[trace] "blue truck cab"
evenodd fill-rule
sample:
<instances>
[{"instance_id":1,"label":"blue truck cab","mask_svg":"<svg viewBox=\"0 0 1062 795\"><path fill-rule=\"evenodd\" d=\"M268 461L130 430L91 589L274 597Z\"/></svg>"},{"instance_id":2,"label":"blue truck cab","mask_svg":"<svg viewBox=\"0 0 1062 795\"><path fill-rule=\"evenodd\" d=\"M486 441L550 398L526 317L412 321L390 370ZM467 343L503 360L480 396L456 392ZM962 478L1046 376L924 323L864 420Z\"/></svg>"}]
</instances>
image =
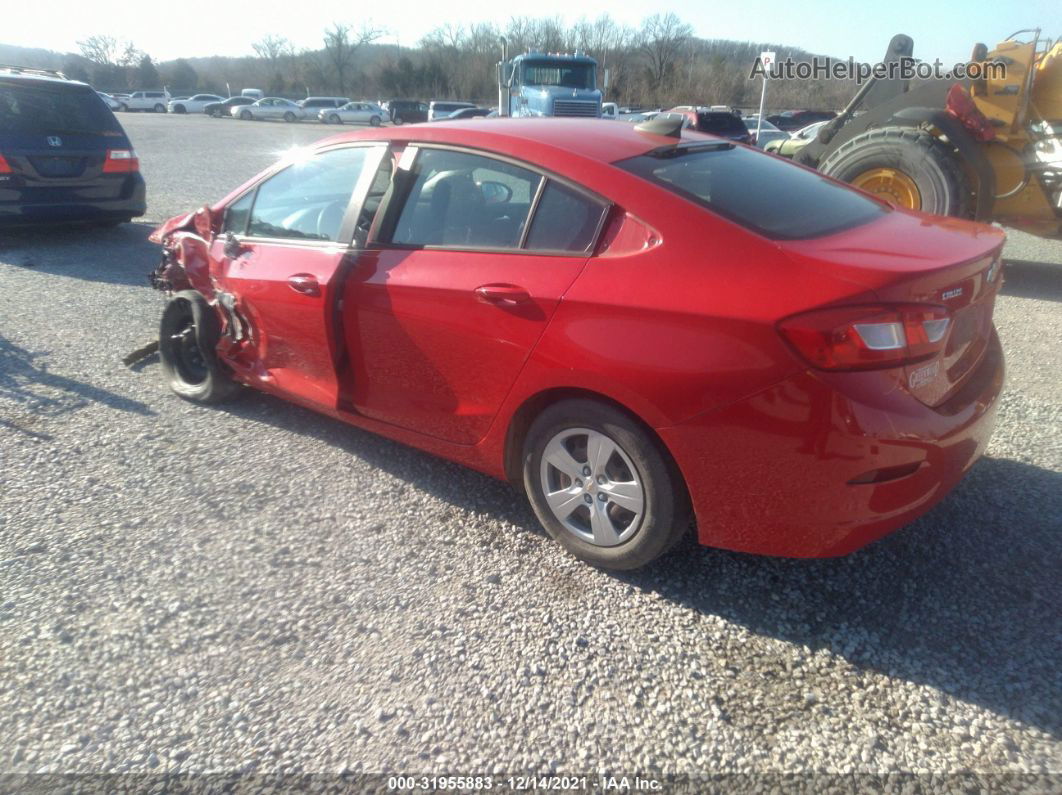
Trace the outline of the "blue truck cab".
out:
<instances>
[{"instance_id":1,"label":"blue truck cab","mask_svg":"<svg viewBox=\"0 0 1062 795\"><path fill-rule=\"evenodd\" d=\"M597 62L591 57L578 53L573 55L540 53L532 51L515 57L510 62L501 64L501 76L504 92L508 97L508 115L515 117L545 116L570 117L601 117L602 92L597 89Z\"/></svg>"}]
</instances>

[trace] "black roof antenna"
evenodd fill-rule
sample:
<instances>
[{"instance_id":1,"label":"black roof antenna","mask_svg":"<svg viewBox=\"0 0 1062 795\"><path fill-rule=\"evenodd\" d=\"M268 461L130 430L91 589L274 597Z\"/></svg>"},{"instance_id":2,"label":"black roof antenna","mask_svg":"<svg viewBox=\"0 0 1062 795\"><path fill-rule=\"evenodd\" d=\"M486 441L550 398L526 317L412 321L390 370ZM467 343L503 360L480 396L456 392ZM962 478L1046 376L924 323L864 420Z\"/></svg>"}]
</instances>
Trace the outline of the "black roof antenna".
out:
<instances>
[{"instance_id":1,"label":"black roof antenna","mask_svg":"<svg viewBox=\"0 0 1062 795\"><path fill-rule=\"evenodd\" d=\"M685 119L681 116L670 116L662 118L658 117L639 123L635 126L635 130L656 135L660 135L680 139L683 126Z\"/></svg>"}]
</instances>

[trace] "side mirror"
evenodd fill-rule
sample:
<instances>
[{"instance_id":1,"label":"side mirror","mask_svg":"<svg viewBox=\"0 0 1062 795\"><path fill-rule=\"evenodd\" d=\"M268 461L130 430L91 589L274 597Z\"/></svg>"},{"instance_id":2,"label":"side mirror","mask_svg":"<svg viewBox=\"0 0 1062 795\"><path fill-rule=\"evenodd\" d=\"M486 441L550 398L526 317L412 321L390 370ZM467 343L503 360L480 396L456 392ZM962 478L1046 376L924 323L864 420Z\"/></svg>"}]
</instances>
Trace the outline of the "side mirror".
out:
<instances>
[{"instance_id":1,"label":"side mirror","mask_svg":"<svg viewBox=\"0 0 1062 795\"><path fill-rule=\"evenodd\" d=\"M235 235L232 231L225 232L223 252L225 256L230 259L236 259L242 252L242 247Z\"/></svg>"},{"instance_id":2,"label":"side mirror","mask_svg":"<svg viewBox=\"0 0 1062 795\"><path fill-rule=\"evenodd\" d=\"M513 192L511 188L503 183L495 181L485 181L479 183L479 187L484 199L485 203L489 205L506 203L512 198Z\"/></svg>"},{"instance_id":3,"label":"side mirror","mask_svg":"<svg viewBox=\"0 0 1062 795\"><path fill-rule=\"evenodd\" d=\"M214 234L215 230L214 225L216 220L209 206L203 206L194 214L194 227L198 235L204 239L209 241Z\"/></svg>"}]
</instances>

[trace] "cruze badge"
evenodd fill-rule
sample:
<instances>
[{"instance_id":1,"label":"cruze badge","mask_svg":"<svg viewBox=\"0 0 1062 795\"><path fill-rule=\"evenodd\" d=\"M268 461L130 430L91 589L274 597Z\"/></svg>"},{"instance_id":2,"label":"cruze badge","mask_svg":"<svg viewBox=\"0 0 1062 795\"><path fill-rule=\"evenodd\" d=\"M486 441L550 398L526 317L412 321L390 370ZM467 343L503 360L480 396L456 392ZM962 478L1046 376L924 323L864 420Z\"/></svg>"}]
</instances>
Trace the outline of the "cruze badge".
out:
<instances>
[{"instance_id":1,"label":"cruze badge","mask_svg":"<svg viewBox=\"0 0 1062 795\"><path fill-rule=\"evenodd\" d=\"M54 147L62 147L62 139L57 136L47 136L46 140L49 146Z\"/></svg>"},{"instance_id":2,"label":"cruze badge","mask_svg":"<svg viewBox=\"0 0 1062 795\"><path fill-rule=\"evenodd\" d=\"M942 300L949 300L961 296L963 293L963 289L964 288L960 287L949 290L942 292Z\"/></svg>"}]
</instances>

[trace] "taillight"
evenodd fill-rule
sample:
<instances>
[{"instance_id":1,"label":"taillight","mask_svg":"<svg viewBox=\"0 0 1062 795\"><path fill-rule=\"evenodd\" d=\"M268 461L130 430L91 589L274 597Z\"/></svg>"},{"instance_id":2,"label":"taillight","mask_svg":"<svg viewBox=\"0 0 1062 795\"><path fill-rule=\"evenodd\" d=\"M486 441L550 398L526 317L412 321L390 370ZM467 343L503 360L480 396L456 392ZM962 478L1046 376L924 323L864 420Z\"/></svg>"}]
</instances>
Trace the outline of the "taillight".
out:
<instances>
[{"instance_id":1,"label":"taillight","mask_svg":"<svg viewBox=\"0 0 1062 795\"><path fill-rule=\"evenodd\" d=\"M134 150L130 149L115 149L107 151L106 157L102 169L104 173L124 173L135 172L139 170L139 162Z\"/></svg>"},{"instance_id":2,"label":"taillight","mask_svg":"<svg viewBox=\"0 0 1062 795\"><path fill-rule=\"evenodd\" d=\"M816 310L791 317L779 322L779 330L787 341L814 367L827 370L848 370L877 369L901 366L931 358L943 350L950 324L949 314L944 307L925 305L875 305Z\"/></svg>"},{"instance_id":3,"label":"taillight","mask_svg":"<svg viewBox=\"0 0 1062 795\"><path fill-rule=\"evenodd\" d=\"M13 173L13 170L4 157L0 154L0 174L9 174Z\"/></svg>"}]
</instances>

